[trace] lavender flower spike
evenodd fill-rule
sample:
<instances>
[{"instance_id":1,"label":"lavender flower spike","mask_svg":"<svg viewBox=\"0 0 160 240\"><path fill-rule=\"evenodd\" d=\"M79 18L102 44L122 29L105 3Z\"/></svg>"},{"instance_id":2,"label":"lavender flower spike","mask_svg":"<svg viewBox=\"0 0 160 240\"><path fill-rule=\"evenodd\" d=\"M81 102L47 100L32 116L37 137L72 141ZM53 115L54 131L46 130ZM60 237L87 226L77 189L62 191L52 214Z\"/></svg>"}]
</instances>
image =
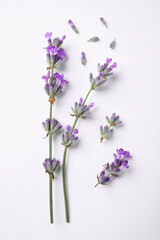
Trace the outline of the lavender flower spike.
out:
<instances>
[{"instance_id":1,"label":"lavender flower spike","mask_svg":"<svg viewBox=\"0 0 160 240\"><path fill-rule=\"evenodd\" d=\"M107 23L103 17L101 17L100 20L107 29L108 27Z\"/></svg>"},{"instance_id":2,"label":"lavender flower spike","mask_svg":"<svg viewBox=\"0 0 160 240\"><path fill-rule=\"evenodd\" d=\"M101 124L100 129L100 133L101 135L100 140L101 144L103 140L105 138L109 139L108 138L111 134L113 130L113 129L108 126L104 126L104 128Z\"/></svg>"},{"instance_id":3,"label":"lavender flower spike","mask_svg":"<svg viewBox=\"0 0 160 240\"><path fill-rule=\"evenodd\" d=\"M96 36L91 38L87 41L90 42L98 42L100 40L99 37Z\"/></svg>"},{"instance_id":4,"label":"lavender flower spike","mask_svg":"<svg viewBox=\"0 0 160 240\"><path fill-rule=\"evenodd\" d=\"M67 124L66 131L62 136L62 145L67 146L65 147L70 147L72 144L78 140L78 136L76 136L78 133L78 129L74 129L72 133L71 132L71 127L72 126L68 125Z\"/></svg>"},{"instance_id":5,"label":"lavender flower spike","mask_svg":"<svg viewBox=\"0 0 160 240\"><path fill-rule=\"evenodd\" d=\"M43 167L45 168L46 172L46 173L51 174L53 179L54 179L54 173L59 166L60 165L60 161L55 159L56 158L50 159L52 158L46 158L43 163Z\"/></svg>"},{"instance_id":6,"label":"lavender flower spike","mask_svg":"<svg viewBox=\"0 0 160 240\"><path fill-rule=\"evenodd\" d=\"M81 55L81 63L84 65L86 65L86 56L84 52L82 52Z\"/></svg>"},{"instance_id":7,"label":"lavender flower spike","mask_svg":"<svg viewBox=\"0 0 160 240\"><path fill-rule=\"evenodd\" d=\"M118 115L115 114L117 113L113 113L110 119L107 115L106 117L107 121L110 125L111 126L116 126L122 123L123 122L119 120L120 118L120 116Z\"/></svg>"},{"instance_id":8,"label":"lavender flower spike","mask_svg":"<svg viewBox=\"0 0 160 240\"><path fill-rule=\"evenodd\" d=\"M114 49L116 46L116 40L115 39L111 42L110 47L112 49Z\"/></svg>"},{"instance_id":9,"label":"lavender flower spike","mask_svg":"<svg viewBox=\"0 0 160 240\"><path fill-rule=\"evenodd\" d=\"M103 185L110 181L115 177L116 177L120 176L116 173L118 173L124 168L129 168L128 164L128 160L132 157L128 151L124 151L121 147L121 149L117 150L119 149L116 150L116 154L112 154L114 155L114 160L110 165L109 163L105 164L103 169L101 173L97 176L98 182L95 186L95 187L100 184L104 184Z\"/></svg>"},{"instance_id":10,"label":"lavender flower spike","mask_svg":"<svg viewBox=\"0 0 160 240\"><path fill-rule=\"evenodd\" d=\"M84 104L83 106L83 98L81 97L78 104L78 102L75 102L74 107L71 107L73 114L69 114L72 116L75 116L79 118L86 118L88 115L90 111L90 110L94 105L94 103L92 103L89 105Z\"/></svg>"},{"instance_id":11,"label":"lavender flower spike","mask_svg":"<svg viewBox=\"0 0 160 240\"><path fill-rule=\"evenodd\" d=\"M79 33L78 29L77 29L72 20L69 20L68 23L74 31L74 32Z\"/></svg>"}]
</instances>

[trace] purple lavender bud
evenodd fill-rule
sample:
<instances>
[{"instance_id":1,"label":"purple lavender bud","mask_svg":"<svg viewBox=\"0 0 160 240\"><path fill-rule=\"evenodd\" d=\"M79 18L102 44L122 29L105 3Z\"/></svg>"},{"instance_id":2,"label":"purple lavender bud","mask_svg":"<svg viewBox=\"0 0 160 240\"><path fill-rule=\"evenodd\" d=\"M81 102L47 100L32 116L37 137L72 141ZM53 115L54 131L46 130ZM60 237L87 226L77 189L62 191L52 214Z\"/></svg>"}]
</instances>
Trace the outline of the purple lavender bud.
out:
<instances>
[{"instance_id":1,"label":"purple lavender bud","mask_svg":"<svg viewBox=\"0 0 160 240\"><path fill-rule=\"evenodd\" d=\"M100 20L107 29L108 27L107 23L104 18L101 17Z\"/></svg>"},{"instance_id":2,"label":"purple lavender bud","mask_svg":"<svg viewBox=\"0 0 160 240\"><path fill-rule=\"evenodd\" d=\"M78 134L78 130L76 129L75 128L71 134L71 126L69 125L67 125L66 130L67 130L62 136L62 144L67 147L70 147L74 142L78 140L78 136L75 135Z\"/></svg>"},{"instance_id":3,"label":"purple lavender bud","mask_svg":"<svg viewBox=\"0 0 160 240\"><path fill-rule=\"evenodd\" d=\"M90 108L94 106L94 103L91 103L89 106Z\"/></svg>"},{"instance_id":4,"label":"purple lavender bud","mask_svg":"<svg viewBox=\"0 0 160 240\"><path fill-rule=\"evenodd\" d=\"M52 33L53 32L48 33L50 32L46 32L45 37L46 38L51 39Z\"/></svg>"},{"instance_id":5,"label":"purple lavender bud","mask_svg":"<svg viewBox=\"0 0 160 240\"><path fill-rule=\"evenodd\" d=\"M114 49L116 47L116 43L115 39L111 42L110 47L112 49Z\"/></svg>"},{"instance_id":6,"label":"purple lavender bud","mask_svg":"<svg viewBox=\"0 0 160 240\"><path fill-rule=\"evenodd\" d=\"M78 129L74 129L73 132L73 134L78 134Z\"/></svg>"},{"instance_id":7,"label":"purple lavender bud","mask_svg":"<svg viewBox=\"0 0 160 240\"><path fill-rule=\"evenodd\" d=\"M77 29L72 20L69 20L68 23L74 31L74 32L79 33L78 29Z\"/></svg>"},{"instance_id":8,"label":"purple lavender bud","mask_svg":"<svg viewBox=\"0 0 160 240\"><path fill-rule=\"evenodd\" d=\"M71 129L71 127L72 126L68 125L67 124L66 129L69 133Z\"/></svg>"},{"instance_id":9,"label":"purple lavender bud","mask_svg":"<svg viewBox=\"0 0 160 240\"><path fill-rule=\"evenodd\" d=\"M90 42L98 42L100 40L99 37L96 36L91 38L87 41Z\"/></svg>"},{"instance_id":10,"label":"purple lavender bud","mask_svg":"<svg viewBox=\"0 0 160 240\"><path fill-rule=\"evenodd\" d=\"M84 52L82 52L81 55L81 63L84 65L86 65L86 56Z\"/></svg>"},{"instance_id":11,"label":"purple lavender bud","mask_svg":"<svg viewBox=\"0 0 160 240\"><path fill-rule=\"evenodd\" d=\"M103 72L100 72L99 75L101 78L103 76Z\"/></svg>"},{"instance_id":12,"label":"purple lavender bud","mask_svg":"<svg viewBox=\"0 0 160 240\"><path fill-rule=\"evenodd\" d=\"M107 57L106 62L108 65L111 61L112 63L112 58L108 58Z\"/></svg>"},{"instance_id":13,"label":"purple lavender bud","mask_svg":"<svg viewBox=\"0 0 160 240\"><path fill-rule=\"evenodd\" d=\"M112 64L111 68L114 69L112 68L117 68L117 63L116 62Z\"/></svg>"}]
</instances>

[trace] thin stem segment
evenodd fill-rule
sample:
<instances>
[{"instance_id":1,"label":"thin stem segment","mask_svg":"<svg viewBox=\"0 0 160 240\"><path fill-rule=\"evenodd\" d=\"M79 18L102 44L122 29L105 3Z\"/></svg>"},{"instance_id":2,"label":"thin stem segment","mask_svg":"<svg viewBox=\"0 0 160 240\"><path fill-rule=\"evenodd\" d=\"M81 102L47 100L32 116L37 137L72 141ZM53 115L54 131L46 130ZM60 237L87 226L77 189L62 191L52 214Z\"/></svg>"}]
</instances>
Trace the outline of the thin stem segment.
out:
<instances>
[{"instance_id":1,"label":"thin stem segment","mask_svg":"<svg viewBox=\"0 0 160 240\"><path fill-rule=\"evenodd\" d=\"M67 147L65 147L63 155L62 171L62 175L63 189L64 196L65 208L66 218L66 222L69 222L69 215L68 200L67 196L66 183L66 170L65 172L66 159ZM70 132L70 137L73 132L73 130L74 130L79 118L80 117L76 117L76 118L73 124ZM84 105L88 97L92 90L92 89L91 87L87 94L83 102L83 106Z\"/></svg>"}]
</instances>

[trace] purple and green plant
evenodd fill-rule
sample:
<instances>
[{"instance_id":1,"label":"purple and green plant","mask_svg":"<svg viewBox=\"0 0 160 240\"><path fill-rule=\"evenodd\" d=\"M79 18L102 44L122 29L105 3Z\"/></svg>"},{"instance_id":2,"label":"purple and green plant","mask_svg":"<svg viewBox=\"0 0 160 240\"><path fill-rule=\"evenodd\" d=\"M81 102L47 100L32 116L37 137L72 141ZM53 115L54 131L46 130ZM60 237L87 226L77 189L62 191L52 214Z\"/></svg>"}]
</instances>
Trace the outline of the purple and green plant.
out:
<instances>
[{"instance_id":1,"label":"purple and green plant","mask_svg":"<svg viewBox=\"0 0 160 240\"><path fill-rule=\"evenodd\" d=\"M75 128L79 118L86 118L89 113L90 109L93 107L94 103L87 105L86 102L89 96L92 91L97 89L98 87L102 85L107 81L107 77L111 76L113 74L112 70L117 67L117 63L109 64L113 61L112 60L111 58L107 58L105 63L102 65L98 64L98 72L99 72L98 76L94 78L92 72L89 77L90 79L90 88L85 98L80 98L79 102L75 102L74 107L71 108L73 113L72 112L71 116L75 117L75 120L72 126L72 127L68 125L66 129L66 133L62 135L62 143L64 146L63 160L62 167L62 174L63 186L64 198L65 208L66 218L66 222L70 222L69 216L68 199L67 195L66 182L66 171L65 167L66 163L66 156L68 147L70 147L74 141L78 139L76 135L78 132L77 128L76 130Z\"/></svg>"},{"instance_id":2,"label":"purple and green plant","mask_svg":"<svg viewBox=\"0 0 160 240\"><path fill-rule=\"evenodd\" d=\"M49 118L48 118L42 123L43 127L47 133L46 137L49 137L49 157L44 160L43 165L46 171L49 175L49 194L50 216L50 222L53 223L53 213L52 192L52 183L54 179L54 173L60 164L59 160L56 160L56 159L52 157L52 135L57 132L62 128L62 126L52 115L52 108L57 96L61 95L63 91L64 84L68 84L69 83L66 79L65 81L63 74L59 74L58 72L54 73L54 69L59 65L66 56L65 50L61 47L66 36L64 36L60 39L59 37L55 38L52 41L52 32L46 32L45 37L48 41L48 46L44 49L46 49L47 63L48 64L47 69L48 70L47 75L43 75L41 78L45 80L45 84L44 89L47 94L49 97L48 101L50 106L49 111Z\"/></svg>"}]
</instances>

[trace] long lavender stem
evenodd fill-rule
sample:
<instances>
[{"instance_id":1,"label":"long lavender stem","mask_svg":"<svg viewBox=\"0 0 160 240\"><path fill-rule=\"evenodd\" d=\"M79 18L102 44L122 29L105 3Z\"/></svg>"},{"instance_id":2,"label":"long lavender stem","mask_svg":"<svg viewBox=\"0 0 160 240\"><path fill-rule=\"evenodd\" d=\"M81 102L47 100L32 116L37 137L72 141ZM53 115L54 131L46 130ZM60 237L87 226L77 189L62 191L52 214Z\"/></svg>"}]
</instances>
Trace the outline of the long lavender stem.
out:
<instances>
[{"instance_id":1,"label":"long lavender stem","mask_svg":"<svg viewBox=\"0 0 160 240\"><path fill-rule=\"evenodd\" d=\"M53 175L49 174L49 198L50 214L50 221L52 225L53 222L53 206L52 191L52 176ZM52 159L52 134L50 131L49 138L49 158ZM52 103L50 103L50 112L49 114L50 118L50 122L52 118ZM51 81L53 81L53 67L51 67Z\"/></svg>"},{"instance_id":2,"label":"long lavender stem","mask_svg":"<svg viewBox=\"0 0 160 240\"><path fill-rule=\"evenodd\" d=\"M62 172L63 189L64 196L65 208L66 218L66 222L67 222L71 221L69 219L69 215L68 200L67 196L66 183L65 168L66 159L67 147L65 147L63 157ZM73 132L73 129L74 131L76 125L79 118L80 117L76 117L76 118L73 124L70 132L70 137ZM84 105L88 97L92 90L92 89L91 87L87 94L83 102L83 106Z\"/></svg>"}]
</instances>

